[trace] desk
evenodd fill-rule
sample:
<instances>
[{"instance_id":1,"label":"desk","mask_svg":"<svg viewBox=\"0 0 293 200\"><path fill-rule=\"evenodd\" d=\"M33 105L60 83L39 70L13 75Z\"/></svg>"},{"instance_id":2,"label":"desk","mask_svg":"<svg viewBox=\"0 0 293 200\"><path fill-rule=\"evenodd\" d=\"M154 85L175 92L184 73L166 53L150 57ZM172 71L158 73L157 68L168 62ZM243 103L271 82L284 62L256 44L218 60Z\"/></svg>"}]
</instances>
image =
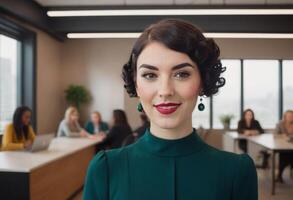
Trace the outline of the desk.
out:
<instances>
[{"instance_id":1,"label":"desk","mask_svg":"<svg viewBox=\"0 0 293 200\"><path fill-rule=\"evenodd\" d=\"M48 150L33 153L25 152L15 152L9 151L0 152L0 191L1 199L33 199L46 199L63 200L68 198L83 186L87 168L90 160L92 159L96 152L96 146L100 141L96 139L76 138L54 138Z\"/></svg>"},{"instance_id":2,"label":"desk","mask_svg":"<svg viewBox=\"0 0 293 200\"><path fill-rule=\"evenodd\" d=\"M248 140L258 145L262 146L271 151L272 151L272 177L271 194L274 195L275 193L275 154L279 152L293 152L293 143L287 142L286 138L281 135L275 135L271 133L265 133L267 134L262 134L257 136L249 137Z\"/></svg>"},{"instance_id":3,"label":"desk","mask_svg":"<svg viewBox=\"0 0 293 200\"><path fill-rule=\"evenodd\" d=\"M249 137L242 134L238 134L240 133L233 131L229 131L231 132L226 132L225 135L231 138L232 138L233 142L233 152L237 153L236 152L237 144L240 139L246 139Z\"/></svg>"}]
</instances>

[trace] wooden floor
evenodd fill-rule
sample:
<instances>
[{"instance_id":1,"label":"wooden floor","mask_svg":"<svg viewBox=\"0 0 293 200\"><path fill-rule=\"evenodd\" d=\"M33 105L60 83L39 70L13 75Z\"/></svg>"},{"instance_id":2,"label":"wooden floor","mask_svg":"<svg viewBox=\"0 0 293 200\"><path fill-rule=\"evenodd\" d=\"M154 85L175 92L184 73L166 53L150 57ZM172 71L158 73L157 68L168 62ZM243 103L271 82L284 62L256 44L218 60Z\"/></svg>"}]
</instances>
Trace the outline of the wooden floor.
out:
<instances>
[{"instance_id":1,"label":"wooden floor","mask_svg":"<svg viewBox=\"0 0 293 200\"><path fill-rule=\"evenodd\" d=\"M272 196L270 191L271 185L271 172L269 169L265 170L258 170L258 175L259 195L259 200L292 200L293 194L293 181L290 177L289 166L284 172L283 176L284 178L285 183L281 184L277 182L276 189L276 195ZM82 192L76 195L72 200L82 200Z\"/></svg>"},{"instance_id":2,"label":"wooden floor","mask_svg":"<svg viewBox=\"0 0 293 200\"><path fill-rule=\"evenodd\" d=\"M290 174L289 167L287 167L283 174L284 182L283 184L279 183L276 184L276 193L273 197L270 193L271 183L271 171L269 170L258 170L258 175L259 195L259 200L292 200L293 194L293 180L291 177L290 179Z\"/></svg>"}]
</instances>

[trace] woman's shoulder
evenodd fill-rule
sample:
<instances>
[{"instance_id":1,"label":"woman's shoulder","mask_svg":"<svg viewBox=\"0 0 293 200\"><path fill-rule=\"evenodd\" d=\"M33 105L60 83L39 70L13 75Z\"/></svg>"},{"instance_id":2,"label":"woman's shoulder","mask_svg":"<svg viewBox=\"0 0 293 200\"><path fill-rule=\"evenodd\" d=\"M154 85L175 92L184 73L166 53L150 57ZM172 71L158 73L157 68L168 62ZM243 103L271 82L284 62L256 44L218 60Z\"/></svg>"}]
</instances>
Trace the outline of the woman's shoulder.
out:
<instances>
[{"instance_id":1,"label":"woman's shoulder","mask_svg":"<svg viewBox=\"0 0 293 200\"><path fill-rule=\"evenodd\" d=\"M108 126L108 123L104 121L101 121L100 124L106 126Z\"/></svg>"},{"instance_id":2,"label":"woman's shoulder","mask_svg":"<svg viewBox=\"0 0 293 200\"><path fill-rule=\"evenodd\" d=\"M91 161L92 165L112 165L116 165L120 160L122 161L128 153L132 145L129 145L129 146L113 149L107 150L103 150L99 151Z\"/></svg>"},{"instance_id":3,"label":"woman's shoulder","mask_svg":"<svg viewBox=\"0 0 293 200\"><path fill-rule=\"evenodd\" d=\"M90 120L85 123L85 127L93 126L93 122L91 122Z\"/></svg>"},{"instance_id":4,"label":"woman's shoulder","mask_svg":"<svg viewBox=\"0 0 293 200\"><path fill-rule=\"evenodd\" d=\"M250 168L255 170L254 162L253 161L251 157L247 154L238 154L221 150L217 149L213 147L209 146L211 148L207 148L207 150L206 152L211 159L227 168L231 168L230 169L235 167L244 166L244 168Z\"/></svg>"},{"instance_id":5,"label":"woman's shoulder","mask_svg":"<svg viewBox=\"0 0 293 200\"><path fill-rule=\"evenodd\" d=\"M258 192L254 190L257 188L257 175L256 170L253 159L247 154L238 154L224 151L216 149L211 147L207 154L205 155L206 159L213 160L212 163L208 163L211 165L216 166L221 173L221 175L225 180L230 179L233 183L233 188L238 191L242 193L241 186L246 186L252 190L250 194L254 195ZM254 198L246 198L249 199L256 199ZM235 195L237 195L237 191L236 193Z\"/></svg>"},{"instance_id":6,"label":"woman's shoulder","mask_svg":"<svg viewBox=\"0 0 293 200\"><path fill-rule=\"evenodd\" d=\"M10 123L6 125L4 129L3 135L5 136L6 135L10 135L14 133L14 128L13 123Z\"/></svg>"},{"instance_id":7,"label":"woman's shoulder","mask_svg":"<svg viewBox=\"0 0 293 200\"><path fill-rule=\"evenodd\" d=\"M260 124L260 122L258 120L254 119L253 122L255 124Z\"/></svg>"},{"instance_id":8,"label":"woman's shoulder","mask_svg":"<svg viewBox=\"0 0 293 200\"><path fill-rule=\"evenodd\" d=\"M68 124L68 123L66 119L62 119L59 124L59 126L64 126Z\"/></svg>"},{"instance_id":9,"label":"woman's shoulder","mask_svg":"<svg viewBox=\"0 0 293 200\"><path fill-rule=\"evenodd\" d=\"M94 158L90 161L87 172L84 189L83 196L84 199L107 199L107 190L108 184L107 186L108 176L108 171L107 160L106 156L105 151L101 150L103 151L98 152Z\"/></svg>"},{"instance_id":10,"label":"woman's shoulder","mask_svg":"<svg viewBox=\"0 0 293 200\"><path fill-rule=\"evenodd\" d=\"M11 130L15 127L13 127L13 123L8 123L5 127L6 130Z\"/></svg>"}]
</instances>

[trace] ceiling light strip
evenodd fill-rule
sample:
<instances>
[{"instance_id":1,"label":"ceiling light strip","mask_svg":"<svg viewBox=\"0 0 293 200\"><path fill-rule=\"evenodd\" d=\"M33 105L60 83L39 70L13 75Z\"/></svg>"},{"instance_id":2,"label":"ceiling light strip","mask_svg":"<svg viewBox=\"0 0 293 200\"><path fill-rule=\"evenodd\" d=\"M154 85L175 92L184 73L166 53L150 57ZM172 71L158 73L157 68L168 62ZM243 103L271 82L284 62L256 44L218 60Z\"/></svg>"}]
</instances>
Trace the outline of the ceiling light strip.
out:
<instances>
[{"instance_id":1,"label":"ceiling light strip","mask_svg":"<svg viewBox=\"0 0 293 200\"><path fill-rule=\"evenodd\" d=\"M209 38L237 38L250 39L248 38L255 39L293 39L293 34L281 33L204 33L205 36ZM68 32L67 37L72 39L83 38L133 38L137 38L139 37L141 33L69 33Z\"/></svg>"},{"instance_id":2,"label":"ceiling light strip","mask_svg":"<svg viewBox=\"0 0 293 200\"><path fill-rule=\"evenodd\" d=\"M179 16L186 15L293 15L293 9L136 9L138 10L132 9L134 10L71 10L49 11L48 10L47 15L51 17L62 17L85 16L148 16L169 15L181 15Z\"/></svg>"}]
</instances>

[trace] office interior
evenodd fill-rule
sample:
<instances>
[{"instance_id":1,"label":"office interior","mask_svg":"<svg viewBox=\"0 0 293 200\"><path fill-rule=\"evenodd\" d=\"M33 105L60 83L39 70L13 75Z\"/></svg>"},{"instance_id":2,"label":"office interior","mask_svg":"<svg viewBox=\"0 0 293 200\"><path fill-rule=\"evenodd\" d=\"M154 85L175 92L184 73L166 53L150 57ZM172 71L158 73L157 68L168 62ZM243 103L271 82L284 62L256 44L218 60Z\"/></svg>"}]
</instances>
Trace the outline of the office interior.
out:
<instances>
[{"instance_id":1,"label":"office interior","mask_svg":"<svg viewBox=\"0 0 293 200\"><path fill-rule=\"evenodd\" d=\"M109 123L114 109L125 110L131 129L141 126L140 114L137 110L138 98L130 98L124 88L121 73L122 67L128 59L131 49L140 33L149 25L162 19L175 18L188 21L198 26L208 37L213 37L220 48L222 64L228 68L224 75L226 84L217 95L202 99L206 109L200 113L195 107L193 115L193 125L206 143L219 149L239 154L243 153L238 144L240 138L237 132L237 126L243 111L249 108L253 110L256 118L265 130L265 134L272 134L268 141L274 143L276 138L272 135L278 122L282 120L284 112L293 108L293 0L164 0L88 0L84 1L68 0L1 0L0 5L0 141L2 138L7 124L12 122L13 113L18 106L25 105L31 108L32 112L31 122L37 136L52 133L56 135L59 125L69 104L65 97L65 91L71 86L82 86L88 91L91 97L89 101L80 107L80 123L83 127L93 111L99 111L104 121ZM69 144L66 140L54 143L61 150L50 153L50 149L33 153L0 151L0 199L21 199L82 199L83 186L88 164L97 152L98 141L81 139ZM277 182L271 175L277 173L279 151L287 151L293 153L293 142L279 142L280 147L275 149L263 143L268 143L264 137L263 141L249 140L247 153L253 158L256 166L261 165L263 157L260 153L265 148L269 154L268 166L257 168L258 180L258 194L260 200L292 200L293 190L293 166L287 166L283 173L284 183ZM226 127L220 118L232 116L230 126ZM125 15L114 14L116 10L125 11ZM84 11L79 13L67 15L68 11ZM147 14L140 14L139 10L147 10ZM160 10L160 14L153 14L152 10ZM6 183L10 179L13 187ZM110 11L106 14L98 11ZM198 9L204 13L198 14ZM195 12L188 14L191 9ZM174 12L163 13L169 10ZM95 11L90 14L86 11Z\"/></svg>"}]
</instances>

